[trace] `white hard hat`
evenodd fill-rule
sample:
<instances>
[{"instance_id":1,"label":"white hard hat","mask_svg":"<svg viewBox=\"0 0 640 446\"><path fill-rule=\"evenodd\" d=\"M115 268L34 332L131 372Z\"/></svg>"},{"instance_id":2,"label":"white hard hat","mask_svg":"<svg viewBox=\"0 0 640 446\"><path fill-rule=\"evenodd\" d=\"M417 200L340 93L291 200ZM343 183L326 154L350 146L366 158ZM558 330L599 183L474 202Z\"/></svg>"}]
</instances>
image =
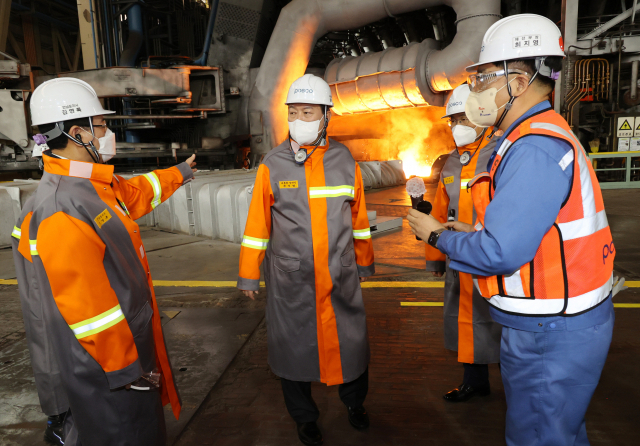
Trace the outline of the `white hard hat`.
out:
<instances>
[{"instance_id":1,"label":"white hard hat","mask_svg":"<svg viewBox=\"0 0 640 446\"><path fill-rule=\"evenodd\" d=\"M468 66L466 71L475 71L475 67L485 64L512 60L550 56L564 57L564 45L561 33L555 23L546 17L534 14L518 14L501 19L492 25L487 31L484 36L478 63Z\"/></svg>"},{"instance_id":2,"label":"white hard hat","mask_svg":"<svg viewBox=\"0 0 640 446\"><path fill-rule=\"evenodd\" d=\"M465 113L465 105L468 98L470 94L470 89L468 84L462 84L454 89L447 103L446 108L446 114L442 118L450 117L450 116L461 113Z\"/></svg>"},{"instance_id":3,"label":"white hard hat","mask_svg":"<svg viewBox=\"0 0 640 446\"><path fill-rule=\"evenodd\" d=\"M288 105L298 103L325 105L333 107L331 89L325 80L312 74L305 74L293 82L289 90L285 104Z\"/></svg>"},{"instance_id":4,"label":"white hard hat","mask_svg":"<svg viewBox=\"0 0 640 446\"><path fill-rule=\"evenodd\" d=\"M31 96L30 105L32 125L37 125L53 123L75 119L115 113L114 111L104 110L95 91L87 82L74 78L65 77L48 80L37 87Z\"/></svg>"}]
</instances>

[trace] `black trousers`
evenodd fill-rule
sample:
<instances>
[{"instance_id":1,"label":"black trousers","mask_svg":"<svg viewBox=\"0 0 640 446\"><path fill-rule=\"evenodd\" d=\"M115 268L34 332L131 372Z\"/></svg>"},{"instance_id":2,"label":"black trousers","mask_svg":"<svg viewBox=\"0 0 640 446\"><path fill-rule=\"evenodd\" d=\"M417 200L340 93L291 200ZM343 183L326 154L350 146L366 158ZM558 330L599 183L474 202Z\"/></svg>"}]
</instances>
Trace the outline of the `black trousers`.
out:
<instances>
[{"instance_id":1,"label":"black trousers","mask_svg":"<svg viewBox=\"0 0 640 446\"><path fill-rule=\"evenodd\" d=\"M287 409L294 421L298 423L315 422L319 416L319 411L311 395L311 382L306 382L292 381L282 378L280 378L284 397ZM360 377L353 381L339 385L339 395L342 402L348 407L354 408L362 406L368 392L368 368Z\"/></svg>"},{"instance_id":2,"label":"black trousers","mask_svg":"<svg viewBox=\"0 0 640 446\"><path fill-rule=\"evenodd\" d=\"M487 364L475 364L463 363L464 373L463 384L466 384L476 389L488 388L490 386L489 379L489 370Z\"/></svg>"}]
</instances>

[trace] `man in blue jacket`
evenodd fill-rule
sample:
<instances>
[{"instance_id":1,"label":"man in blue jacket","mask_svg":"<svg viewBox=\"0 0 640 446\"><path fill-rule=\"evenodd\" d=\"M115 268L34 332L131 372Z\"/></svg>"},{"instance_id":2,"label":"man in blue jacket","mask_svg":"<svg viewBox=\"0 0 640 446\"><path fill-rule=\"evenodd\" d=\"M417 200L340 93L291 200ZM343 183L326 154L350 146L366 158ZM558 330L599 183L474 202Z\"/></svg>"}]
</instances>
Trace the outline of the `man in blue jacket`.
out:
<instances>
[{"instance_id":1,"label":"man in blue jacket","mask_svg":"<svg viewBox=\"0 0 640 446\"><path fill-rule=\"evenodd\" d=\"M479 63L471 67L477 73L468 76L472 92L467 102L466 114L474 124L486 127L494 125L505 132L498 142L485 173L478 175L470 184L478 218L474 226L458 223L448 225L450 231L432 217L412 211L408 217L413 232L451 258L451 268L476 275L475 285L491 306L492 319L503 325L501 345L501 369L507 402L506 441L509 446L589 445L585 424L585 414L600 377L611 341L614 319L611 297L614 248L598 183L589 160L565 120L553 111L547 98L553 89L564 56L562 38L557 26L545 17L529 14L508 17L497 22L485 33Z\"/></svg>"}]
</instances>

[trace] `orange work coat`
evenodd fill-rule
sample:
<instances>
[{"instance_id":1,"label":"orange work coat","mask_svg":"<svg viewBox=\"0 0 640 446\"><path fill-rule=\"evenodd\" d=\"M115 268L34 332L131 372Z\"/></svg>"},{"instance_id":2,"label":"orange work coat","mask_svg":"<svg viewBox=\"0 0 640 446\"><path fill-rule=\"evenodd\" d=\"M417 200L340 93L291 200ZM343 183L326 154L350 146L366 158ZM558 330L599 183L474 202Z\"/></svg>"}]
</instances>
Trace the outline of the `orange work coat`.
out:
<instances>
[{"instance_id":1,"label":"orange work coat","mask_svg":"<svg viewBox=\"0 0 640 446\"><path fill-rule=\"evenodd\" d=\"M186 162L169 169L156 171L127 180L113 173L113 166L54 158L44 154L44 175L35 193L27 202L13 233L15 250L27 262L16 262L19 286L28 288L28 294L20 298L40 301L47 335L51 341L54 359L58 362L63 384L82 444L101 445L120 444L124 441L142 445L163 444L164 422L153 408L154 397L164 404L170 403L177 419L181 408L164 341L160 318L147 259L139 228L135 221L169 198L193 174ZM161 393L124 390L125 386L156 368L161 374Z\"/></svg>"},{"instance_id":2,"label":"orange work coat","mask_svg":"<svg viewBox=\"0 0 640 446\"><path fill-rule=\"evenodd\" d=\"M437 249L425 243L426 249L427 271L445 272L444 317L445 348L458 352L458 362L485 364L499 362L499 355L501 326L493 321L489 313L489 307L474 287L472 275L449 269L447 257ZM443 167L438 185L431 215L442 223L447 222L450 210L455 211L455 220L470 224L474 222L476 217L471 194L467 189L467 183L478 173L484 171L496 144L483 137L482 141L458 148L452 152ZM461 156L467 151L472 157L466 166L461 164Z\"/></svg>"},{"instance_id":3,"label":"orange work coat","mask_svg":"<svg viewBox=\"0 0 640 446\"><path fill-rule=\"evenodd\" d=\"M266 309L269 363L275 374L286 379L305 382L318 381L332 385L355 380L365 371L369 361L369 348L365 313L359 279L374 274L374 257L360 169L347 148L334 140L314 150L303 165L297 164L288 140L267 154L258 171L241 249L238 288L245 290L258 290L262 260L268 297ZM313 147L305 147L310 154Z\"/></svg>"}]
</instances>

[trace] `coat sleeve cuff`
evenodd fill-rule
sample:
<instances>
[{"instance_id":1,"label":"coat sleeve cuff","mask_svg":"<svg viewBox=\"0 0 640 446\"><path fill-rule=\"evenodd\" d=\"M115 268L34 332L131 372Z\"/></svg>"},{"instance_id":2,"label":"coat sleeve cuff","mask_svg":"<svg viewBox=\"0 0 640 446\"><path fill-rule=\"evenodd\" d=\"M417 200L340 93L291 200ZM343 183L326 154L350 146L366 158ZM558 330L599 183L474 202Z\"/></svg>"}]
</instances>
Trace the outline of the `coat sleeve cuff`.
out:
<instances>
[{"instance_id":1,"label":"coat sleeve cuff","mask_svg":"<svg viewBox=\"0 0 640 446\"><path fill-rule=\"evenodd\" d=\"M135 381L141 377L144 372L138 358L132 364L122 369L111 372L106 372L106 376L111 390L123 387Z\"/></svg>"},{"instance_id":2,"label":"coat sleeve cuff","mask_svg":"<svg viewBox=\"0 0 640 446\"><path fill-rule=\"evenodd\" d=\"M442 261L426 261L426 271L433 272L445 272L446 270L446 262Z\"/></svg>"},{"instance_id":3,"label":"coat sleeve cuff","mask_svg":"<svg viewBox=\"0 0 640 446\"><path fill-rule=\"evenodd\" d=\"M240 290L254 291L258 291L259 289L260 281L255 279L248 279L240 277L238 277L237 284L237 288L242 289Z\"/></svg>"},{"instance_id":4,"label":"coat sleeve cuff","mask_svg":"<svg viewBox=\"0 0 640 446\"><path fill-rule=\"evenodd\" d=\"M358 273L359 277L369 277L375 274L375 263L370 264L372 265L366 266L357 265Z\"/></svg>"},{"instance_id":5,"label":"coat sleeve cuff","mask_svg":"<svg viewBox=\"0 0 640 446\"><path fill-rule=\"evenodd\" d=\"M185 162L184 162L182 163L181 163L176 166L182 175L183 177L183 184L185 184L193 180L193 172L190 166Z\"/></svg>"},{"instance_id":6,"label":"coat sleeve cuff","mask_svg":"<svg viewBox=\"0 0 640 446\"><path fill-rule=\"evenodd\" d=\"M446 255L449 255L449 252L447 252L447 240L452 236L456 234L456 232L444 230L440 235L437 242L437 248L438 250Z\"/></svg>"}]
</instances>

